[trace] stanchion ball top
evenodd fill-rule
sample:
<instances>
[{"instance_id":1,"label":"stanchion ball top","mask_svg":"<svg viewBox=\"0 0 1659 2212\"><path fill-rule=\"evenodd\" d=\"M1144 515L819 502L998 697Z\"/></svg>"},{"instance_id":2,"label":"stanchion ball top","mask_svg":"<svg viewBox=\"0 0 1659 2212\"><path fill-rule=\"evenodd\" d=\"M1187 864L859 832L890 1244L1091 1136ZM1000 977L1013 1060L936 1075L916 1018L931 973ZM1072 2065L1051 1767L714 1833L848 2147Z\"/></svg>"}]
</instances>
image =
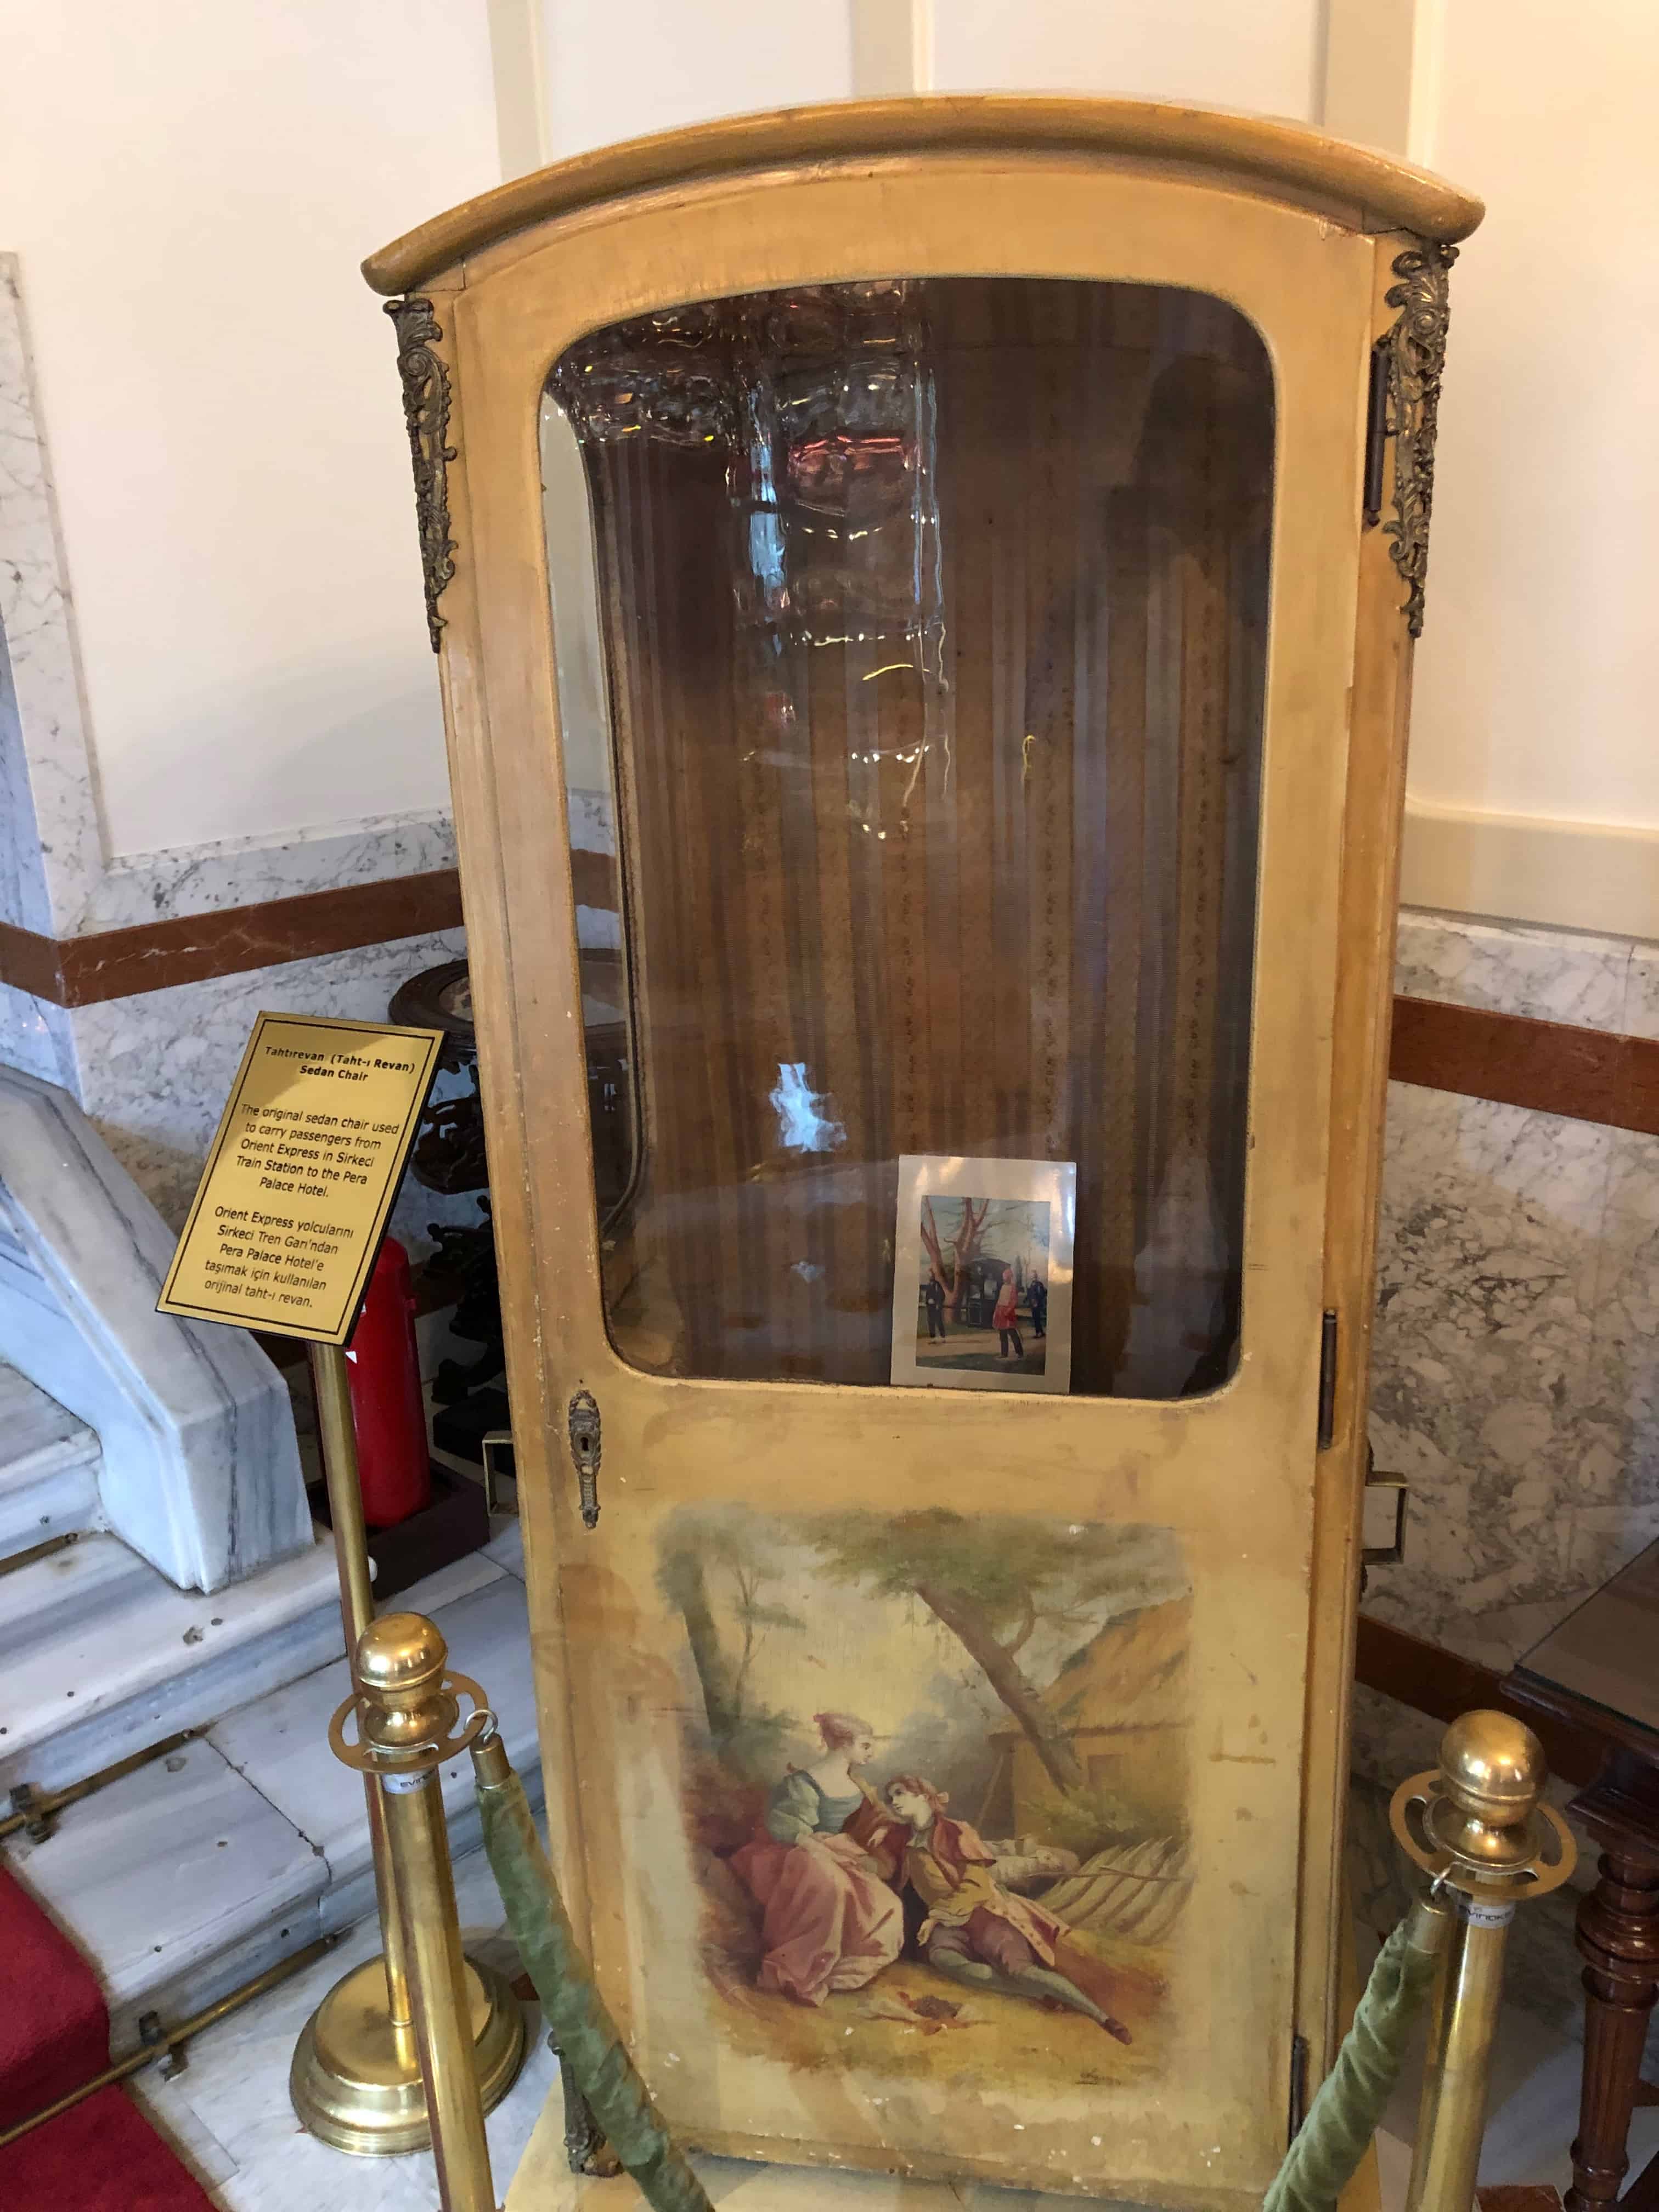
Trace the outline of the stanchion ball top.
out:
<instances>
[{"instance_id":1,"label":"stanchion ball top","mask_svg":"<svg viewBox=\"0 0 1659 2212\"><path fill-rule=\"evenodd\" d=\"M1464 1811L1491 1825L1506 1828L1523 1820L1535 1806L1547 1775L1542 1746L1530 1729L1515 1717L1494 1711L1476 1711L1462 1716L1446 1730L1440 1747L1440 1765L1447 1795Z\"/></svg>"},{"instance_id":2,"label":"stanchion ball top","mask_svg":"<svg viewBox=\"0 0 1659 2212\"><path fill-rule=\"evenodd\" d=\"M356 1658L356 1674L360 1687L368 1694L404 1693L442 1677L447 1661L447 1647L442 1634L429 1619L412 1612L392 1612L375 1620L365 1630L359 1641Z\"/></svg>"}]
</instances>

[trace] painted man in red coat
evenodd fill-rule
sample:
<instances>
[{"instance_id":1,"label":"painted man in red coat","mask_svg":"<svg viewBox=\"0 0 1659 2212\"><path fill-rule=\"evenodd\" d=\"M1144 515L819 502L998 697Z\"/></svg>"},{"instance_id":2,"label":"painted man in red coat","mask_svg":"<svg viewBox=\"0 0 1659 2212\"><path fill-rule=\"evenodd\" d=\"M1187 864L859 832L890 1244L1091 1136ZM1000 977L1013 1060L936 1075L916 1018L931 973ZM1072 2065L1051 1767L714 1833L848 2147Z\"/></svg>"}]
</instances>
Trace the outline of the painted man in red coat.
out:
<instances>
[{"instance_id":1,"label":"painted man in red coat","mask_svg":"<svg viewBox=\"0 0 1659 2212\"><path fill-rule=\"evenodd\" d=\"M1133 2041L1129 2030L1096 1999L1111 1994L1109 1971L1073 1942L1064 1923L1041 1906L1003 1890L994 1879L995 1856L971 1826L945 1815L945 1796L918 1776L906 1773L891 1779L885 1792L888 1806L909 1832L902 1850L902 1875L928 1910L917 1941L928 1963L958 1982L1062 2006L1084 2014L1123 2045Z\"/></svg>"}]
</instances>

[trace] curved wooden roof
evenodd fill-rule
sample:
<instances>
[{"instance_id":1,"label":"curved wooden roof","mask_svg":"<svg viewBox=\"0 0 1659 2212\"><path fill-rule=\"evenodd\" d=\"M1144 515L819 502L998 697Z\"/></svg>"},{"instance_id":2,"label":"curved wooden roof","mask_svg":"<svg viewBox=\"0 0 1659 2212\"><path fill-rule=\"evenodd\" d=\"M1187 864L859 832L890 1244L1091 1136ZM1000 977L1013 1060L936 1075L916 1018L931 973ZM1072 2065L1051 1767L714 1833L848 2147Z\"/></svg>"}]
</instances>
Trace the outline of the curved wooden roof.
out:
<instances>
[{"instance_id":1,"label":"curved wooden roof","mask_svg":"<svg viewBox=\"0 0 1659 2212\"><path fill-rule=\"evenodd\" d=\"M438 216L368 257L362 267L370 287L388 296L410 290L481 249L546 218L633 192L750 170L916 152L1049 148L1139 159L1271 192L1273 189L1328 210L1334 220L1372 230L1402 230L1448 244L1467 236L1482 219L1483 204L1425 172L1298 124L1217 110L1116 99L935 95L907 99L828 104L730 118L603 148L520 178Z\"/></svg>"}]
</instances>

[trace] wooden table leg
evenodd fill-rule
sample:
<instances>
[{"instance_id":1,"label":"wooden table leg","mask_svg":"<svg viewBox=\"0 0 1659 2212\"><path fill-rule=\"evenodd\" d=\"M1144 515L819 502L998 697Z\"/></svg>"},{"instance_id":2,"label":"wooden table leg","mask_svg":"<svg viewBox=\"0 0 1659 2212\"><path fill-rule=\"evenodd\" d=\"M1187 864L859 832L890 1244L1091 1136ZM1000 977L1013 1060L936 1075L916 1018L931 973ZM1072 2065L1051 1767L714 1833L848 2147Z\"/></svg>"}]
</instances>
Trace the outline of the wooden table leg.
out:
<instances>
[{"instance_id":1,"label":"wooden table leg","mask_svg":"<svg viewBox=\"0 0 1659 2212\"><path fill-rule=\"evenodd\" d=\"M1603 1808L1591 1807L1595 1790L1579 1801L1593 1832L1609 1845L1599 1861L1599 1883L1580 1906L1577 1923L1577 1945L1585 1960L1586 2036L1578 2136L1571 2148L1574 2180L1565 2199L1566 2212L1599 2212L1615 2203L1628 2165L1626 2138L1640 2084L1640 2066L1649 2019L1659 1991L1659 1856L1632 1847L1628 1830L1614 1839Z\"/></svg>"}]
</instances>

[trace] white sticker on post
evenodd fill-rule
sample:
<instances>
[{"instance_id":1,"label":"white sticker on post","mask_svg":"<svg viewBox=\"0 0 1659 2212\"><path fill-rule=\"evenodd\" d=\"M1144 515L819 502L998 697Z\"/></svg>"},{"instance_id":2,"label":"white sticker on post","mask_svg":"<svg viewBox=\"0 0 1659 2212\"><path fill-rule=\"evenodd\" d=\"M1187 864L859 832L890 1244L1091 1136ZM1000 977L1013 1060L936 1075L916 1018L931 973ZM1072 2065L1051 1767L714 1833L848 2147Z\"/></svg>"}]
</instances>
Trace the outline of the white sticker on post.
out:
<instances>
[{"instance_id":1,"label":"white sticker on post","mask_svg":"<svg viewBox=\"0 0 1659 2212\"><path fill-rule=\"evenodd\" d=\"M1492 1929L1507 1926L1515 1917L1516 1905L1514 1902L1482 1902L1463 1892L1461 1895L1460 1917L1469 1927Z\"/></svg>"}]
</instances>

